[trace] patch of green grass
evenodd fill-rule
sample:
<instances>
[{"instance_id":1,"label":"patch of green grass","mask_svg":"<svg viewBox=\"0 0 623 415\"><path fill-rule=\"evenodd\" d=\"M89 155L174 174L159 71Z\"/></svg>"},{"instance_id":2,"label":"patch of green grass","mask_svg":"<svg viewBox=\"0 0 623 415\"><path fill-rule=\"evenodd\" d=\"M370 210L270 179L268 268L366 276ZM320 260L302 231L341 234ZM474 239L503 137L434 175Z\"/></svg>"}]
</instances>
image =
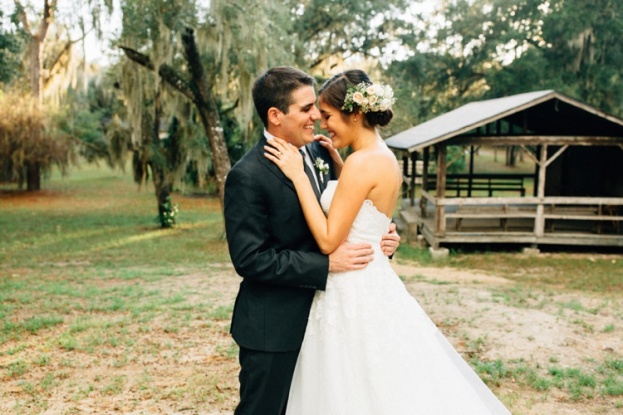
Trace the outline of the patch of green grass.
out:
<instances>
[{"instance_id":1,"label":"patch of green grass","mask_svg":"<svg viewBox=\"0 0 623 415\"><path fill-rule=\"evenodd\" d=\"M23 360L20 359L9 363L7 370L6 368L6 373L8 377L13 378L19 377L23 375L27 370L28 366Z\"/></svg>"},{"instance_id":2,"label":"patch of green grass","mask_svg":"<svg viewBox=\"0 0 623 415\"><path fill-rule=\"evenodd\" d=\"M623 360L619 359L607 359L605 362L606 369L607 368L611 370L612 370L618 374L623 376Z\"/></svg>"},{"instance_id":3,"label":"patch of green grass","mask_svg":"<svg viewBox=\"0 0 623 415\"><path fill-rule=\"evenodd\" d=\"M577 313L578 312L585 311L585 309L583 305L577 300L570 300L572 301L561 303L558 305L562 308L571 310Z\"/></svg>"},{"instance_id":4,"label":"patch of green grass","mask_svg":"<svg viewBox=\"0 0 623 415\"><path fill-rule=\"evenodd\" d=\"M420 247L414 246L404 243L402 243L398 248L396 253L396 257L400 260L409 261L417 263L421 265L430 265L434 262L428 249Z\"/></svg>"},{"instance_id":5,"label":"patch of green grass","mask_svg":"<svg viewBox=\"0 0 623 415\"><path fill-rule=\"evenodd\" d=\"M38 331L64 322L63 318L59 316L36 316L38 317L33 317L26 320L21 324L24 329L25 330L33 334L38 332Z\"/></svg>"},{"instance_id":6,"label":"patch of green grass","mask_svg":"<svg viewBox=\"0 0 623 415\"><path fill-rule=\"evenodd\" d=\"M230 306L218 306L210 311L208 314L208 318L216 320L227 320L231 319L231 317L233 310L233 305L228 305Z\"/></svg>"},{"instance_id":7,"label":"patch of green grass","mask_svg":"<svg viewBox=\"0 0 623 415\"><path fill-rule=\"evenodd\" d=\"M619 255L609 255L605 254L596 256L590 254L564 253L543 254L536 256L525 255L515 250L502 250L498 247L489 251L479 251L474 248L459 250L453 250L449 256L441 265L461 269L479 270L484 273L503 277L516 282L526 287L553 287L557 290L561 288L599 293L615 293L623 291L623 258ZM401 245L398 252L398 258L413 261L423 265L440 264L430 259L427 249L415 247L405 247Z\"/></svg>"},{"instance_id":8,"label":"patch of green grass","mask_svg":"<svg viewBox=\"0 0 623 415\"><path fill-rule=\"evenodd\" d=\"M542 309L546 303L546 298L542 295L535 292L522 284L518 284L512 287L497 287L492 290L492 298L494 302L506 304L506 305L518 308Z\"/></svg>"},{"instance_id":9,"label":"patch of green grass","mask_svg":"<svg viewBox=\"0 0 623 415\"><path fill-rule=\"evenodd\" d=\"M601 364L593 362L594 366L585 368L566 368L558 366L551 366L545 370L538 364L529 364L522 360L506 363L501 360L489 361L482 361L474 359L471 364L474 369L487 384L497 386L503 383L505 379L513 379L514 383L527 386L535 391L544 392L554 388L567 392L569 397L573 400L592 399L599 395L604 396L623 396L623 378L620 367L621 360L608 359Z\"/></svg>"},{"instance_id":10,"label":"patch of green grass","mask_svg":"<svg viewBox=\"0 0 623 415\"><path fill-rule=\"evenodd\" d=\"M3 230L3 237L0 241L0 262L6 266L19 265L34 269L47 268L61 268L85 265L120 269L119 279L135 278L133 272L145 277L140 271L127 272L122 268L133 267L136 271L143 264L154 266L196 265L208 262L228 262L227 250L222 238L224 230L221 211L216 198L200 200L189 196L173 195L174 202L178 204L183 215L179 227L162 231L152 220L157 215L155 198L152 191L147 188L139 191L129 175L117 173L104 168L89 167L83 171L75 172L66 178L55 177L43 183L44 192L31 203L19 203L19 197L13 197L10 203L3 203L0 212L0 226Z\"/></svg>"},{"instance_id":11,"label":"patch of green grass","mask_svg":"<svg viewBox=\"0 0 623 415\"><path fill-rule=\"evenodd\" d=\"M504 379L513 376L511 372L502 360L498 359L493 361L483 361L473 360L471 363L473 368L487 384L492 385L499 386Z\"/></svg>"}]
</instances>

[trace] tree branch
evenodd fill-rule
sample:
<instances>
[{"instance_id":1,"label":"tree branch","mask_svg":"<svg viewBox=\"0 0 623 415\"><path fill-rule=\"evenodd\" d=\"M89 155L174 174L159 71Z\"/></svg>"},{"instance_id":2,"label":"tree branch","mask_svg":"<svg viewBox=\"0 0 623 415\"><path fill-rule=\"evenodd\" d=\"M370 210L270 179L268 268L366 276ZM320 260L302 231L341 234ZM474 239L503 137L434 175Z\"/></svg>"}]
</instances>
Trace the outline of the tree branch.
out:
<instances>
[{"instance_id":1,"label":"tree branch","mask_svg":"<svg viewBox=\"0 0 623 415\"><path fill-rule=\"evenodd\" d=\"M150 70L155 70L154 66L149 57L149 56L143 54L133 49L123 46L119 47L124 51L126 55L129 59Z\"/></svg>"},{"instance_id":2,"label":"tree branch","mask_svg":"<svg viewBox=\"0 0 623 415\"><path fill-rule=\"evenodd\" d=\"M195 100L201 100L203 105L210 104L209 87L199 53L194 38L194 31L192 28L186 27L182 34L182 41L184 48L190 74L193 81L193 85L196 87L195 96Z\"/></svg>"},{"instance_id":3,"label":"tree branch","mask_svg":"<svg viewBox=\"0 0 623 415\"><path fill-rule=\"evenodd\" d=\"M41 41L45 39L49 25L52 19L53 13L56 6L56 0L54 0L50 3L48 0L44 0L44 5L43 18L40 26L35 38Z\"/></svg>"},{"instance_id":4,"label":"tree branch","mask_svg":"<svg viewBox=\"0 0 623 415\"><path fill-rule=\"evenodd\" d=\"M188 82L181 76L172 68L168 64L163 64L159 69L158 73L161 77L165 81L184 95L193 102L196 102L196 98L191 87Z\"/></svg>"},{"instance_id":5,"label":"tree branch","mask_svg":"<svg viewBox=\"0 0 623 415\"><path fill-rule=\"evenodd\" d=\"M164 64L158 69L158 73L164 81L187 97L193 102L195 102L196 98L188 82L173 69L168 65ZM150 70L154 71L155 69L154 65L149 56L148 56L128 47L120 46L121 48L129 59Z\"/></svg>"},{"instance_id":6,"label":"tree branch","mask_svg":"<svg viewBox=\"0 0 623 415\"><path fill-rule=\"evenodd\" d=\"M19 19L22 23L23 24L25 29L28 33L32 35L30 25L24 8L18 0L14 0L14 1L17 11Z\"/></svg>"},{"instance_id":7,"label":"tree branch","mask_svg":"<svg viewBox=\"0 0 623 415\"><path fill-rule=\"evenodd\" d=\"M219 112L221 116L222 116L234 110L235 110L239 103L240 99L241 98L237 98L235 102L229 107L221 110Z\"/></svg>"}]
</instances>

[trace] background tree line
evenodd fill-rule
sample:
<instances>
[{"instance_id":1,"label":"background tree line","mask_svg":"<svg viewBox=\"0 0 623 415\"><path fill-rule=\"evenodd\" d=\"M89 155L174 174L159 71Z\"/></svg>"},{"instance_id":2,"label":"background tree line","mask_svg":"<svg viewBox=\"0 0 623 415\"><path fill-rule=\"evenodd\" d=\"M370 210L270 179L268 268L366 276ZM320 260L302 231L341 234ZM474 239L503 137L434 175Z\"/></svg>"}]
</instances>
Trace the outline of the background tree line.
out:
<instances>
[{"instance_id":1,"label":"background tree line","mask_svg":"<svg viewBox=\"0 0 623 415\"><path fill-rule=\"evenodd\" d=\"M623 36L623 3L616 0L597 0L589 4L582 0L449 0L436 2L328 0L270 2L258 0L118 0L30 0L5 0L0 15L0 112L7 115L0 122L0 174L3 181L15 181L31 190L40 189L40 177L56 165L65 170L74 160L104 161L122 169L131 158L136 183L153 181L162 226L173 225L171 193L185 187L222 196L224 178L231 165L254 143L262 127L255 115L249 89L256 75L272 65L294 65L314 75L320 82L346 67L364 67L377 80L390 83L397 93L396 119L384 133L386 137L471 101L550 88L616 115L623 116L623 50L619 41ZM108 60L105 67L95 67L84 60L87 35L102 39L102 27L117 20L118 30L103 48Z\"/></svg>"}]
</instances>

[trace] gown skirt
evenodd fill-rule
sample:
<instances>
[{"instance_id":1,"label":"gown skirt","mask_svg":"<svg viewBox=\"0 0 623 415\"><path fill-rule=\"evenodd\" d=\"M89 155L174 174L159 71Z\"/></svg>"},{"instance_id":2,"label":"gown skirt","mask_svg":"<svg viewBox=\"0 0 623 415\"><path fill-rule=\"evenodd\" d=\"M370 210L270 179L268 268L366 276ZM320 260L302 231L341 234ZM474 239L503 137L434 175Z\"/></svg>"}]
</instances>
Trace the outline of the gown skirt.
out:
<instances>
[{"instance_id":1,"label":"gown skirt","mask_svg":"<svg viewBox=\"0 0 623 415\"><path fill-rule=\"evenodd\" d=\"M289 395L286 415L468 415L511 414L446 339L407 290L380 249L380 241L392 220L376 209L370 200L365 200L348 236L348 242L368 242L375 246L375 258L364 270L330 274L325 291L318 291L314 297L303 343L297 362ZM338 181L330 181L321 198L323 209L327 212Z\"/></svg>"}]
</instances>

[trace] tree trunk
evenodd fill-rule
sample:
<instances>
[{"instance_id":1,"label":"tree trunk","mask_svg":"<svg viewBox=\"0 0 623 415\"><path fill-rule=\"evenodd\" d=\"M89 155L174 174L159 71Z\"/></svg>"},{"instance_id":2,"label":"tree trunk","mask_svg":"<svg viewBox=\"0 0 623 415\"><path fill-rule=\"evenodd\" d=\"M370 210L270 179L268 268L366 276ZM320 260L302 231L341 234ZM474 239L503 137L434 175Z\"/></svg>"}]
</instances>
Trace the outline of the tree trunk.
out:
<instances>
[{"instance_id":1,"label":"tree trunk","mask_svg":"<svg viewBox=\"0 0 623 415\"><path fill-rule=\"evenodd\" d=\"M39 191L41 188L41 178L40 163L36 162L26 162L26 173L27 191Z\"/></svg>"},{"instance_id":2,"label":"tree trunk","mask_svg":"<svg viewBox=\"0 0 623 415\"><path fill-rule=\"evenodd\" d=\"M43 44L48 32L49 25L53 18L53 14L56 6L57 0L44 0L44 8L42 18L36 33L31 33L30 25L26 14L19 1L15 0L16 5L20 11L18 15L26 30L30 35L30 71L31 93L32 98L37 107L41 108L43 101L43 80L42 76L43 60ZM41 186L41 170L39 161L28 162L26 168L26 174L27 190L36 191L40 190Z\"/></svg>"},{"instance_id":3,"label":"tree trunk","mask_svg":"<svg viewBox=\"0 0 623 415\"><path fill-rule=\"evenodd\" d=\"M42 90L43 81L41 76L42 64L42 54L43 50L42 46L43 40L36 35L32 36L30 48L30 72L31 96L39 108L43 105Z\"/></svg>"},{"instance_id":4,"label":"tree trunk","mask_svg":"<svg viewBox=\"0 0 623 415\"><path fill-rule=\"evenodd\" d=\"M169 228L175 224L167 219L171 209L170 200L170 196L173 186L170 180L167 169L167 162L159 154L162 150L160 145L159 134L160 121L162 110L160 98L160 91L157 89L154 99L154 114L152 118L146 111L143 117L142 133L143 135L142 145L146 148L149 153L149 159L148 164L151 169L152 176L158 209L158 219L162 228Z\"/></svg>"},{"instance_id":5,"label":"tree trunk","mask_svg":"<svg viewBox=\"0 0 623 415\"><path fill-rule=\"evenodd\" d=\"M510 146L506 147L506 166L513 167L517 166L516 165L516 156L517 150L516 146Z\"/></svg>"},{"instance_id":6,"label":"tree trunk","mask_svg":"<svg viewBox=\"0 0 623 415\"><path fill-rule=\"evenodd\" d=\"M149 164L152 171L152 179L154 186L158 207L158 217L162 228L169 228L173 225L165 220L164 219L170 211L168 207L170 202L170 196L172 188L171 184L166 182L166 172L158 163L150 162Z\"/></svg>"},{"instance_id":7,"label":"tree trunk","mask_svg":"<svg viewBox=\"0 0 623 415\"><path fill-rule=\"evenodd\" d=\"M187 27L182 37L187 61L192 78L191 86L195 97L194 101L200 114L201 120L207 135L210 146L213 164L215 168L215 173L220 201L222 207L224 204L224 193L225 179L227 174L231 168L231 165L216 103L208 84L204 68L201 62L199 53L195 42L194 31Z\"/></svg>"}]
</instances>

